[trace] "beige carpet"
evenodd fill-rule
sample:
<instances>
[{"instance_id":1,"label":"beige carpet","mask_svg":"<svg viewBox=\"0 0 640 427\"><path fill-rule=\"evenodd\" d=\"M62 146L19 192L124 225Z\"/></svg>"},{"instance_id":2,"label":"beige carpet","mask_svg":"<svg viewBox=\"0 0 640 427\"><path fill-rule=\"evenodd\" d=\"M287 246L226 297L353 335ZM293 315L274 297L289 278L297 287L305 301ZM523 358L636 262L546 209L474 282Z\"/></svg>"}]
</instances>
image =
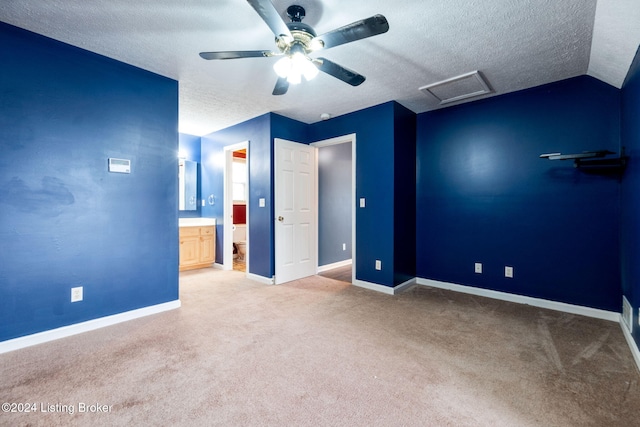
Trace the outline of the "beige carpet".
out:
<instances>
[{"instance_id":1,"label":"beige carpet","mask_svg":"<svg viewBox=\"0 0 640 427\"><path fill-rule=\"evenodd\" d=\"M346 426L640 426L640 377L618 324L419 286L395 298L319 276L279 286L265 286L245 279L243 273L207 269L180 273L183 308L22 350L0 355L0 402L36 403L36 413L0 413L0 425L99 425ZM109 412L78 413L82 403L86 405L108 405Z\"/></svg>"}]
</instances>

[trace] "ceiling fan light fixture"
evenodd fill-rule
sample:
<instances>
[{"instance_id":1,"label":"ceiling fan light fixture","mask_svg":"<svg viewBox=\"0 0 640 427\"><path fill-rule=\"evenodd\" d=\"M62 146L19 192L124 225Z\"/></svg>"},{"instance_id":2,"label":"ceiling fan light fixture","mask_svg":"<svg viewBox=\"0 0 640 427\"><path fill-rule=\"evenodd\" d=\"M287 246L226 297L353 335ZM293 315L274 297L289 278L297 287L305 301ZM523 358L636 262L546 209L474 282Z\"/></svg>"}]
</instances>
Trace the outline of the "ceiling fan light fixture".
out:
<instances>
[{"instance_id":1,"label":"ceiling fan light fixture","mask_svg":"<svg viewBox=\"0 0 640 427\"><path fill-rule=\"evenodd\" d=\"M278 60L273 66L274 70L279 77L283 78L287 78L291 72L292 65L292 61L289 56L285 56Z\"/></svg>"},{"instance_id":2,"label":"ceiling fan light fixture","mask_svg":"<svg viewBox=\"0 0 640 427\"><path fill-rule=\"evenodd\" d=\"M303 75L307 81L309 81L316 77L319 71L309 58L301 53L297 52L292 55L287 55L276 62L273 67L278 76L282 78L286 78L290 84L299 84L302 80Z\"/></svg>"},{"instance_id":3,"label":"ceiling fan light fixture","mask_svg":"<svg viewBox=\"0 0 640 427\"><path fill-rule=\"evenodd\" d=\"M311 51L315 51L320 50L324 48L324 42L321 40L317 38L313 38L310 42L309 44L309 48Z\"/></svg>"},{"instance_id":4,"label":"ceiling fan light fixture","mask_svg":"<svg viewBox=\"0 0 640 427\"><path fill-rule=\"evenodd\" d=\"M286 93L290 84L296 84L301 83L303 75L306 81L312 80L321 71L352 86L357 86L365 82L365 77L325 58L309 58L309 54L314 51L330 48L385 33L390 29L387 19L382 15L378 14L352 23L317 36L315 30L309 25L302 22L306 13L304 7L297 5L292 5L286 9L291 22L284 22L280 13L275 7L272 0L246 0L258 14L276 37L275 41L277 50L273 51L263 50L201 52L200 56L207 60L220 60L282 56L272 67L279 77L272 93L274 95L282 95Z\"/></svg>"},{"instance_id":5,"label":"ceiling fan light fixture","mask_svg":"<svg viewBox=\"0 0 640 427\"><path fill-rule=\"evenodd\" d=\"M310 58L305 55L299 53L293 54L293 65L299 74L304 75L305 79L309 81L316 77L319 71L317 67L313 64Z\"/></svg>"},{"instance_id":6,"label":"ceiling fan light fixture","mask_svg":"<svg viewBox=\"0 0 640 427\"><path fill-rule=\"evenodd\" d=\"M300 73L293 72L289 74L289 75L287 78L288 83L296 85L296 84L300 84L302 79L300 78L302 77Z\"/></svg>"}]
</instances>

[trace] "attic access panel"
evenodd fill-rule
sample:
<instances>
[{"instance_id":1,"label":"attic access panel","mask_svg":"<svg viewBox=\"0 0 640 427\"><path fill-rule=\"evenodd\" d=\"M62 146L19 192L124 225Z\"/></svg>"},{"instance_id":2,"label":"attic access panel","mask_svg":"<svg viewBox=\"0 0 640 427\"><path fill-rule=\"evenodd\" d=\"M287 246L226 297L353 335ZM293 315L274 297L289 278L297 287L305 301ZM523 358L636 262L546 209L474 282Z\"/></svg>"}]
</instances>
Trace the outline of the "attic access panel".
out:
<instances>
[{"instance_id":1,"label":"attic access panel","mask_svg":"<svg viewBox=\"0 0 640 427\"><path fill-rule=\"evenodd\" d=\"M491 91L487 83L483 78L478 70L418 88L421 91L436 98L439 102L442 105L490 93Z\"/></svg>"}]
</instances>

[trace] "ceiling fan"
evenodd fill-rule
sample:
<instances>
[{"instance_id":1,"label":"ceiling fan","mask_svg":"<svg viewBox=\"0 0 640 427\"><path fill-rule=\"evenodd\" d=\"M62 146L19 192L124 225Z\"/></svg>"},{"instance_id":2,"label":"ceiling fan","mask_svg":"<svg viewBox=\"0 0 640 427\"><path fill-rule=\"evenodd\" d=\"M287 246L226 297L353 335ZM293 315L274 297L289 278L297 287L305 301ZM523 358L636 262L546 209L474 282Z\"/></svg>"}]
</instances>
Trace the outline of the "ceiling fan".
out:
<instances>
[{"instance_id":1,"label":"ceiling fan","mask_svg":"<svg viewBox=\"0 0 640 427\"><path fill-rule=\"evenodd\" d=\"M294 5L288 7L287 13L292 22L285 23L282 19L270 0L247 0L269 27L276 37L277 52L264 50L240 51L201 52L200 56L204 59L211 60L219 60L261 57L283 57L274 64L274 69L279 76L272 95L282 95L286 93L290 84L296 84L301 82L303 75L306 80L311 80L321 71L328 74L353 86L357 86L364 82L364 76L337 64L325 58L312 58L308 55L313 52L337 46L387 32L389 28L387 19L379 14L350 24L324 34L317 36L312 27L301 22L305 15L305 10L302 6Z\"/></svg>"}]
</instances>

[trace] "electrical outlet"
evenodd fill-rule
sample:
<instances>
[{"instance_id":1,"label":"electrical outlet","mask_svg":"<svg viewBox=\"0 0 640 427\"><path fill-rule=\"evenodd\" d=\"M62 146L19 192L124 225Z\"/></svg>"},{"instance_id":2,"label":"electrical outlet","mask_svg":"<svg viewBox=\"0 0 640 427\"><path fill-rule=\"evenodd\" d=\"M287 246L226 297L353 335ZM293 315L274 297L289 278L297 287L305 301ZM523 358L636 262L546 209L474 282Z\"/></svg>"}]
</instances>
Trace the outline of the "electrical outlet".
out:
<instances>
[{"instance_id":1,"label":"electrical outlet","mask_svg":"<svg viewBox=\"0 0 640 427\"><path fill-rule=\"evenodd\" d=\"M381 264L381 260L376 260L375 263L375 268L376 270L380 270L382 269Z\"/></svg>"},{"instance_id":2,"label":"electrical outlet","mask_svg":"<svg viewBox=\"0 0 640 427\"><path fill-rule=\"evenodd\" d=\"M505 277L509 278L513 278L514 276L514 271L513 267L509 266L505 266Z\"/></svg>"},{"instance_id":3,"label":"electrical outlet","mask_svg":"<svg viewBox=\"0 0 640 427\"><path fill-rule=\"evenodd\" d=\"M343 251L346 251L346 243L343 243L342 248Z\"/></svg>"},{"instance_id":4,"label":"electrical outlet","mask_svg":"<svg viewBox=\"0 0 640 427\"><path fill-rule=\"evenodd\" d=\"M360 198L360 208L365 208L366 204L365 198L363 197L364 198Z\"/></svg>"},{"instance_id":5,"label":"electrical outlet","mask_svg":"<svg viewBox=\"0 0 640 427\"><path fill-rule=\"evenodd\" d=\"M71 288L71 302L78 302L83 300L83 287L82 286L78 287Z\"/></svg>"},{"instance_id":6,"label":"electrical outlet","mask_svg":"<svg viewBox=\"0 0 640 427\"><path fill-rule=\"evenodd\" d=\"M482 274L482 263L475 262L475 273Z\"/></svg>"}]
</instances>

